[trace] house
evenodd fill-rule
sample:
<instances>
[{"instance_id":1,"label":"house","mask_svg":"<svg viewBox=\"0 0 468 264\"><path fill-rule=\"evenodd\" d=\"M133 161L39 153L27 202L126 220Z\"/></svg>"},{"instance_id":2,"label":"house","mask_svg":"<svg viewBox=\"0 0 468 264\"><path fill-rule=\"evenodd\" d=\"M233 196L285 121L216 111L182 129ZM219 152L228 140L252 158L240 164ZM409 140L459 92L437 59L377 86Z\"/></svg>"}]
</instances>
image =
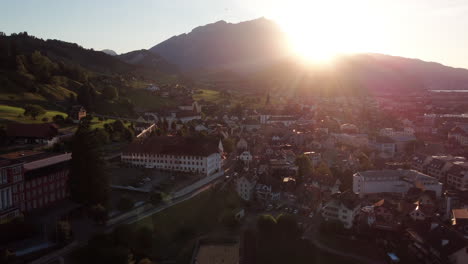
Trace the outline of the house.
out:
<instances>
[{"instance_id":1,"label":"house","mask_svg":"<svg viewBox=\"0 0 468 264\"><path fill-rule=\"evenodd\" d=\"M395 149L397 153L402 153L406 151L406 146L411 142L415 141L416 139L417 138L413 135L394 135L392 136L388 136L395 142L396 146L396 149Z\"/></svg>"},{"instance_id":2,"label":"house","mask_svg":"<svg viewBox=\"0 0 468 264\"><path fill-rule=\"evenodd\" d=\"M57 125L52 123L32 124L9 123L6 130L6 134L9 139L16 143L29 144L48 144L51 142L55 141L59 133Z\"/></svg>"},{"instance_id":3,"label":"house","mask_svg":"<svg viewBox=\"0 0 468 264\"><path fill-rule=\"evenodd\" d=\"M182 100L179 105L178 108L181 110L190 111L199 114L201 113L202 106L198 104L199 103L191 98L187 98L183 100Z\"/></svg>"},{"instance_id":4,"label":"house","mask_svg":"<svg viewBox=\"0 0 468 264\"><path fill-rule=\"evenodd\" d=\"M423 221L430 218L431 217L433 217L425 211L422 207L418 206L417 206L410 212L409 213L409 217L414 221Z\"/></svg>"},{"instance_id":5,"label":"house","mask_svg":"<svg viewBox=\"0 0 468 264\"><path fill-rule=\"evenodd\" d=\"M468 211L467 207L462 209L453 209L452 212L452 227L464 235L464 237L468 239Z\"/></svg>"},{"instance_id":6,"label":"house","mask_svg":"<svg viewBox=\"0 0 468 264\"><path fill-rule=\"evenodd\" d=\"M400 224L398 217L397 206L392 200L382 199L374 204L373 206L373 215L374 219L371 224L371 226L377 229L386 230L397 230Z\"/></svg>"},{"instance_id":7,"label":"house","mask_svg":"<svg viewBox=\"0 0 468 264\"><path fill-rule=\"evenodd\" d=\"M415 132L413 128L409 127L404 127L403 129L399 130L392 128L384 128L379 131L379 135L382 136L402 136L400 135L407 136L413 136Z\"/></svg>"},{"instance_id":8,"label":"house","mask_svg":"<svg viewBox=\"0 0 468 264\"><path fill-rule=\"evenodd\" d=\"M248 148L248 144L247 142L244 138L240 138L236 145L236 148L239 150L246 150Z\"/></svg>"},{"instance_id":9,"label":"house","mask_svg":"<svg viewBox=\"0 0 468 264\"><path fill-rule=\"evenodd\" d=\"M154 136L142 140L138 140L132 143L122 152L121 161L132 166L147 168L151 168L163 170L174 171L197 173L208 176L221 171L222 161L221 155L223 147L221 141L213 139L188 138L173 136Z\"/></svg>"},{"instance_id":10,"label":"house","mask_svg":"<svg viewBox=\"0 0 468 264\"><path fill-rule=\"evenodd\" d=\"M321 154L316 152L310 151L312 152L304 152L304 155L308 157L311 161L312 162L312 166L316 167L322 161Z\"/></svg>"},{"instance_id":11,"label":"house","mask_svg":"<svg viewBox=\"0 0 468 264\"><path fill-rule=\"evenodd\" d=\"M74 105L76 106L72 106L68 115L73 121L75 123L79 123L82 118L86 117L87 113L84 107L80 105Z\"/></svg>"},{"instance_id":12,"label":"house","mask_svg":"<svg viewBox=\"0 0 468 264\"><path fill-rule=\"evenodd\" d=\"M462 163L466 160L464 157L442 156L432 156L429 162L426 166L426 172L428 175L438 179L440 181L444 183L446 182L446 179L447 173L452 166L456 163L462 162Z\"/></svg>"},{"instance_id":13,"label":"house","mask_svg":"<svg viewBox=\"0 0 468 264\"><path fill-rule=\"evenodd\" d=\"M426 167L432 158L433 157L421 154L415 154L411 159L411 169L424 173L426 173Z\"/></svg>"},{"instance_id":14,"label":"house","mask_svg":"<svg viewBox=\"0 0 468 264\"><path fill-rule=\"evenodd\" d=\"M250 131L248 132L255 131L256 131L260 129L261 127L261 125L259 121L254 119L248 119L243 121L241 127L246 131Z\"/></svg>"},{"instance_id":15,"label":"house","mask_svg":"<svg viewBox=\"0 0 468 264\"><path fill-rule=\"evenodd\" d=\"M326 221L338 221L343 223L344 228L349 229L353 227L355 217L358 215L361 208L361 203L359 197L355 194L351 192L347 191L348 192L338 193L332 196L332 197L329 201L325 203L322 209L322 215Z\"/></svg>"},{"instance_id":16,"label":"house","mask_svg":"<svg viewBox=\"0 0 468 264\"><path fill-rule=\"evenodd\" d=\"M236 181L236 191L241 198L246 201L249 201L253 199L253 197L257 180L255 176L248 174L244 175L241 175Z\"/></svg>"},{"instance_id":17,"label":"house","mask_svg":"<svg viewBox=\"0 0 468 264\"><path fill-rule=\"evenodd\" d=\"M238 242L224 242L226 241L221 242L205 241L202 240L197 242L190 264L216 264L220 263L227 264L240 264L240 248Z\"/></svg>"},{"instance_id":18,"label":"house","mask_svg":"<svg viewBox=\"0 0 468 264\"><path fill-rule=\"evenodd\" d=\"M246 164L247 165L252 161L253 157L249 151L245 151L243 152L239 155L239 159L243 161L245 165Z\"/></svg>"},{"instance_id":19,"label":"house","mask_svg":"<svg viewBox=\"0 0 468 264\"><path fill-rule=\"evenodd\" d=\"M273 185L265 184L261 184L261 183L256 185L256 195L258 200L263 201L277 201L280 199L281 195L279 189L274 188Z\"/></svg>"},{"instance_id":20,"label":"house","mask_svg":"<svg viewBox=\"0 0 468 264\"><path fill-rule=\"evenodd\" d=\"M438 180L423 173L412 170L402 170L375 170L358 172L353 175L353 192L357 194L361 197L371 194L382 193L388 193L403 194L407 193L410 188L415 187L422 189L435 191L437 197L440 197L442 192L442 184Z\"/></svg>"},{"instance_id":21,"label":"house","mask_svg":"<svg viewBox=\"0 0 468 264\"><path fill-rule=\"evenodd\" d=\"M456 264L463 264L468 262L468 243L461 234L452 229L442 225L433 223L429 230L416 230L410 229L406 230L408 239L409 239L408 248L409 253L417 257L422 263L429 264L443 264L447 263Z\"/></svg>"},{"instance_id":22,"label":"house","mask_svg":"<svg viewBox=\"0 0 468 264\"><path fill-rule=\"evenodd\" d=\"M149 85L144 89L151 92L156 92L161 90L159 86L152 84Z\"/></svg>"},{"instance_id":23,"label":"house","mask_svg":"<svg viewBox=\"0 0 468 264\"><path fill-rule=\"evenodd\" d=\"M459 143L462 146L468 146L468 124L459 124L450 130L448 134L448 138L449 140L452 139Z\"/></svg>"},{"instance_id":24,"label":"house","mask_svg":"<svg viewBox=\"0 0 468 264\"><path fill-rule=\"evenodd\" d=\"M447 187L461 191L467 191L468 189L468 162L455 162L455 163L447 172Z\"/></svg>"},{"instance_id":25,"label":"house","mask_svg":"<svg viewBox=\"0 0 468 264\"><path fill-rule=\"evenodd\" d=\"M382 158L393 158L395 154L396 150L396 144L394 140L387 136L377 136L375 140L372 145L374 149L378 152L378 155Z\"/></svg>"}]
</instances>

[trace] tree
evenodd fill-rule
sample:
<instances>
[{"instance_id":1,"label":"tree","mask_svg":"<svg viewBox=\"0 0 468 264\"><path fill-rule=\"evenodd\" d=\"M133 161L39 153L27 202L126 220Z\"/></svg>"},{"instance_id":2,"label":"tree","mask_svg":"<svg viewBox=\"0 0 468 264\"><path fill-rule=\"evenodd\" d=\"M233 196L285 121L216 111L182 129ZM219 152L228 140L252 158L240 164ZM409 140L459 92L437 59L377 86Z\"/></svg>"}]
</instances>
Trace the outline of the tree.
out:
<instances>
[{"instance_id":1,"label":"tree","mask_svg":"<svg viewBox=\"0 0 468 264\"><path fill-rule=\"evenodd\" d=\"M328 167L326 163L322 162L321 162L316 169L315 172L318 175L323 176L327 175L331 177L333 176L331 171L329 167Z\"/></svg>"},{"instance_id":2,"label":"tree","mask_svg":"<svg viewBox=\"0 0 468 264\"><path fill-rule=\"evenodd\" d=\"M157 206L162 202L163 198L163 194L160 192L152 192L150 195L149 200L150 202L153 206Z\"/></svg>"},{"instance_id":3,"label":"tree","mask_svg":"<svg viewBox=\"0 0 468 264\"><path fill-rule=\"evenodd\" d=\"M125 195L121 197L117 205L117 209L120 211L128 211L133 208L134 204L134 200L129 197Z\"/></svg>"},{"instance_id":4,"label":"tree","mask_svg":"<svg viewBox=\"0 0 468 264\"><path fill-rule=\"evenodd\" d=\"M312 163L311 161L306 155L302 154L302 155L297 156L295 161L295 165L298 166L298 179L302 180L305 176L308 176L312 173L313 169Z\"/></svg>"},{"instance_id":5,"label":"tree","mask_svg":"<svg viewBox=\"0 0 468 264\"><path fill-rule=\"evenodd\" d=\"M90 131L88 122L82 122L74 136L72 143L72 157L70 169L70 177L69 182L72 199L87 205L102 204L106 204L109 193L109 180L107 172L105 168L105 163L99 148L100 144L92 131Z\"/></svg>"},{"instance_id":6,"label":"tree","mask_svg":"<svg viewBox=\"0 0 468 264\"><path fill-rule=\"evenodd\" d=\"M28 104L24 107L24 115L26 116L30 116L35 120L37 116L42 115L46 113L46 110L42 107L38 105Z\"/></svg>"},{"instance_id":7,"label":"tree","mask_svg":"<svg viewBox=\"0 0 468 264\"><path fill-rule=\"evenodd\" d=\"M58 114L56 115L52 118L53 122L57 123L58 124L63 124L65 121L65 117L62 115Z\"/></svg>"},{"instance_id":8,"label":"tree","mask_svg":"<svg viewBox=\"0 0 468 264\"><path fill-rule=\"evenodd\" d=\"M117 98L118 94L117 89L113 86L105 86L102 92L103 95L105 99L109 100L113 100L113 99Z\"/></svg>"},{"instance_id":9,"label":"tree","mask_svg":"<svg viewBox=\"0 0 468 264\"><path fill-rule=\"evenodd\" d=\"M227 138L223 140L222 141L223 148L225 152L230 153L234 150L235 145L233 140L231 138Z\"/></svg>"}]
</instances>

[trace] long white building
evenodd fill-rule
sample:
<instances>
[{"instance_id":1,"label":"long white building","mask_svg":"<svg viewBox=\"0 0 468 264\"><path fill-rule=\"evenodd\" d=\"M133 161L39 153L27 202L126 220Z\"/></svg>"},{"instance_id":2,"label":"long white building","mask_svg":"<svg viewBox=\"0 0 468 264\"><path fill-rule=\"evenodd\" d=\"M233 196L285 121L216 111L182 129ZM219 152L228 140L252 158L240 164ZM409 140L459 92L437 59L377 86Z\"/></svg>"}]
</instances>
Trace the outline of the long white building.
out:
<instances>
[{"instance_id":1,"label":"long white building","mask_svg":"<svg viewBox=\"0 0 468 264\"><path fill-rule=\"evenodd\" d=\"M172 171L189 172L203 174L208 176L222 170L222 160L220 152L222 145L220 141L209 139L187 138L172 136L155 136L146 139L134 142L125 149L121 156L121 161L136 167L149 168Z\"/></svg>"},{"instance_id":2,"label":"long white building","mask_svg":"<svg viewBox=\"0 0 468 264\"><path fill-rule=\"evenodd\" d=\"M406 193L410 188L415 187L422 188L425 190L434 190L438 198L441 196L442 190L442 184L436 179L420 172L413 170L374 170L370 171L357 172L353 176L353 192L362 197L369 194L382 193Z\"/></svg>"}]
</instances>

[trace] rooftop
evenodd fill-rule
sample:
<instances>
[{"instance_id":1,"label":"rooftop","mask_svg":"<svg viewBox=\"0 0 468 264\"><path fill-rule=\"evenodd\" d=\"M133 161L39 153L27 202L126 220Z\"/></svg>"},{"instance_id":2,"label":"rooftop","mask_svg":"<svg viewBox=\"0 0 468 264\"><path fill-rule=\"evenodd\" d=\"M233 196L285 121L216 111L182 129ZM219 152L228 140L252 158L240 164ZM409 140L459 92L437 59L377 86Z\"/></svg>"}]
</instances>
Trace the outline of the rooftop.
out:
<instances>
[{"instance_id":1,"label":"rooftop","mask_svg":"<svg viewBox=\"0 0 468 264\"><path fill-rule=\"evenodd\" d=\"M466 208L462 208L464 209L453 209L452 212L454 218L457 219L468 219L468 209Z\"/></svg>"},{"instance_id":2,"label":"rooftop","mask_svg":"<svg viewBox=\"0 0 468 264\"><path fill-rule=\"evenodd\" d=\"M235 244L210 244L200 245L198 252L196 256L196 259L194 263L199 264L239 264L239 244L237 243Z\"/></svg>"},{"instance_id":3,"label":"rooftop","mask_svg":"<svg viewBox=\"0 0 468 264\"><path fill-rule=\"evenodd\" d=\"M45 167L59 163L71 160L72 153L66 153L64 154L56 155L54 156L38 160L27 163L24 166L25 170L28 171L37 169Z\"/></svg>"},{"instance_id":4,"label":"rooftop","mask_svg":"<svg viewBox=\"0 0 468 264\"><path fill-rule=\"evenodd\" d=\"M200 156L207 156L219 152L218 146L219 142L215 139L190 138L174 136L154 136L143 140L139 140L132 143L122 152L127 153L151 153L156 154L177 155Z\"/></svg>"}]
</instances>

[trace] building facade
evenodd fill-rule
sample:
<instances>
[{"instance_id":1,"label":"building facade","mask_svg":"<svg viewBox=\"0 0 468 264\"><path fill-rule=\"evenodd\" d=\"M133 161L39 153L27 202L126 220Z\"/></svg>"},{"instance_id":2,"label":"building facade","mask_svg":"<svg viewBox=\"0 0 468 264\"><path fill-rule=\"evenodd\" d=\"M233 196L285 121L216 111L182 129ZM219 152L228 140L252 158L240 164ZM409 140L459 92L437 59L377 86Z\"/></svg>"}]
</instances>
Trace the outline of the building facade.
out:
<instances>
[{"instance_id":1,"label":"building facade","mask_svg":"<svg viewBox=\"0 0 468 264\"><path fill-rule=\"evenodd\" d=\"M0 162L0 224L8 222L17 217L21 216L21 205L24 199L23 188L24 180L23 167L23 163L19 162L2 159Z\"/></svg>"},{"instance_id":2,"label":"building facade","mask_svg":"<svg viewBox=\"0 0 468 264\"><path fill-rule=\"evenodd\" d=\"M59 201L66 199L69 195L68 188L67 189L69 174L69 164L71 160L71 152L29 162L24 164L25 178L24 188L25 198L23 207L26 212L47 207Z\"/></svg>"},{"instance_id":3,"label":"building facade","mask_svg":"<svg viewBox=\"0 0 468 264\"><path fill-rule=\"evenodd\" d=\"M412 170L382 170L380 171L377 170L373 171L368 171L358 172L353 175L353 192L362 197L366 195L378 193L396 193L403 194L407 192L410 188L415 187L422 188L426 190L430 190L435 191L437 197L440 197L442 192L442 184L436 179L420 172Z\"/></svg>"},{"instance_id":4,"label":"building facade","mask_svg":"<svg viewBox=\"0 0 468 264\"><path fill-rule=\"evenodd\" d=\"M129 145L124 151L121 156L121 161L132 166L171 171L197 173L208 176L221 171L222 161L220 150L222 150L222 145L220 141L217 144L215 140L195 139L191 139L179 137L172 137L168 136L160 137L155 136L143 140L137 141Z\"/></svg>"}]
</instances>

